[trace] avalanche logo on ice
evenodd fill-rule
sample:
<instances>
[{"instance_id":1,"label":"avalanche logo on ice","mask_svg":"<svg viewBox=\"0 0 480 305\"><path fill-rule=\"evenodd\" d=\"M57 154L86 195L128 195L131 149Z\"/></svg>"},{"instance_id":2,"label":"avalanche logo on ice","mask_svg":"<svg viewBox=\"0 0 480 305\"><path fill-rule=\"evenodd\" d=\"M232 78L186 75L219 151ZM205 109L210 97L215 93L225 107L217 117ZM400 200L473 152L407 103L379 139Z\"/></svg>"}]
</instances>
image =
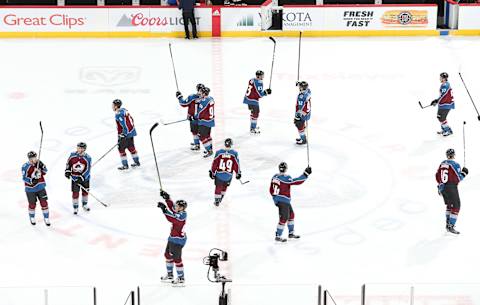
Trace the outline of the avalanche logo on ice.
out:
<instances>
[{"instance_id":1,"label":"avalanche logo on ice","mask_svg":"<svg viewBox=\"0 0 480 305\"><path fill-rule=\"evenodd\" d=\"M80 81L92 85L106 87L116 86L123 85L136 82L140 79L141 69L140 67L85 67L80 69Z\"/></svg>"}]
</instances>

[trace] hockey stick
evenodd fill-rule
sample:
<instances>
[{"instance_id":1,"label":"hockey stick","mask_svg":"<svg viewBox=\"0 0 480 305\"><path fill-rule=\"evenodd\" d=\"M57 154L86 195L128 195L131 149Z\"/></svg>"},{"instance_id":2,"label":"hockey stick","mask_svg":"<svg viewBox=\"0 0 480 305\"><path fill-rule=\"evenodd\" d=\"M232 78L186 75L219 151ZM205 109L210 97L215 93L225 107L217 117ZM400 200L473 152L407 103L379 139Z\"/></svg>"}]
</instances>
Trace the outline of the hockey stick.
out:
<instances>
[{"instance_id":1,"label":"hockey stick","mask_svg":"<svg viewBox=\"0 0 480 305\"><path fill-rule=\"evenodd\" d=\"M88 193L88 195L93 197L94 199L105 207L108 207L109 205L105 203L97 197L93 195L90 191L91 190L88 190L81 185L82 184L76 183L84 192Z\"/></svg>"},{"instance_id":2,"label":"hockey stick","mask_svg":"<svg viewBox=\"0 0 480 305\"><path fill-rule=\"evenodd\" d=\"M161 120L161 122L165 127L165 125L169 125L185 121L189 120L187 119L184 119L180 120L169 122L166 123Z\"/></svg>"},{"instance_id":3,"label":"hockey stick","mask_svg":"<svg viewBox=\"0 0 480 305\"><path fill-rule=\"evenodd\" d=\"M300 30L299 35L299 42L298 53L298 57L297 74L297 82L298 84L300 73L300 66L301 50L301 45L302 33Z\"/></svg>"},{"instance_id":4,"label":"hockey stick","mask_svg":"<svg viewBox=\"0 0 480 305\"><path fill-rule=\"evenodd\" d=\"M430 107L434 106L430 104L426 106L423 106L421 102L420 101L418 102L421 108L424 109Z\"/></svg>"},{"instance_id":5,"label":"hockey stick","mask_svg":"<svg viewBox=\"0 0 480 305\"><path fill-rule=\"evenodd\" d=\"M269 85L269 89L271 89L272 78L273 72L274 63L275 55L276 45L276 41L273 37L269 37L269 38L274 44L272 59L271 69Z\"/></svg>"},{"instance_id":6,"label":"hockey stick","mask_svg":"<svg viewBox=\"0 0 480 305\"><path fill-rule=\"evenodd\" d=\"M465 129L466 121L464 121L463 124L463 142L464 158L464 167L466 167L466 148L465 133Z\"/></svg>"},{"instance_id":7,"label":"hockey stick","mask_svg":"<svg viewBox=\"0 0 480 305\"><path fill-rule=\"evenodd\" d=\"M171 43L169 43L169 49L172 63L174 75L177 91L179 91L179 88L177 79L176 70L175 68L173 56L171 47Z\"/></svg>"},{"instance_id":8,"label":"hockey stick","mask_svg":"<svg viewBox=\"0 0 480 305\"><path fill-rule=\"evenodd\" d=\"M44 131L43 130L42 122L41 121L39 122L41 133L41 137L39 149L38 156L38 160L36 168L38 171L40 164L40 159L41 153L43 142Z\"/></svg>"},{"instance_id":9,"label":"hockey stick","mask_svg":"<svg viewBox=\"0 0 480 305\"><path fill-rule=\"evenodd\" d=\"M154 157L156 168L157 173L160 187L160 190L164 190L163 189L161 181L161 177L160 176L158 164L155 151L152 135L153 130L160 124L157 122L151 127L149 133L150 133L150 137L152 146L152 149Z\"/></svg>"},{"instance_id":10,"label":"hockey stick","mask_svg":"<svg viewBox=\"0 0 480 305\"><path fill-rule=\"evenodd\" d=\"M477 114L477 119L480 120L480 114L478 110L470 93L466 85L460 72L459 71L459 75L466 90L473 105Z\"/></svg>"},{"instance_id":11,"label":"hockey stick","mask_svg":"<svg viewBox=\"0 0 480 305\"><path fill-rule=\"evenodd\" d=\"M240 179L239 180L241 184L242 185L246 184L250 182L250 180L248 180L244 182Z\"/></svg>"},{"instance_id":12,"label":"hockey stick","mask_svg":"<svg viewBox=\"0 0 480 305\"><path fill-rule=\"evenodd\" d=\"M96 165L96 164L112 151L114 148L118 146L118 143L116 144L112 147L97 160L90 166L92 167Z\"/></svg>"},{"instance_id":13,"label":"hockey stick","mask_svg":"<svg viewBox=\"0 0 480 305\"><path fill-rule=\"evenodd\" d=\"M310 167L310 162L309 164L310 156L309 149L309 145L308 128L308 121L305 121L306 126L305 130L306 134L307 153L307 166Z\"/></svg>"}]
</instances>

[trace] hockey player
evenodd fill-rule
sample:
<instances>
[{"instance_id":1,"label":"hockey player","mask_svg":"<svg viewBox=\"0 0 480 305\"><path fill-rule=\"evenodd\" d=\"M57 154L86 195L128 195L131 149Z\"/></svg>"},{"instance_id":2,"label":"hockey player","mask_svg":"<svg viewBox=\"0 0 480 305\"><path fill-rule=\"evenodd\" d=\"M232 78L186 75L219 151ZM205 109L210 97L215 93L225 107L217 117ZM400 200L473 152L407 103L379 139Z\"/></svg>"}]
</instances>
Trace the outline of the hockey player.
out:
<instances>
[{"instance_id":1,"label":"hockey player","mask_svg":"<svg viewBox=\"0 0 480 305\"><path fill-rule=\"evenodd\" d=\"M112 108L115 113L115 118L117 127L118 139L118 148L121 158L122 166L117 169L121 170L125 170L129 168L126 151L127 148L130 152L134 162L131 166L134 167L140 166L139 158L134 144L134 138L137 134L134 124L134 120L129 113L125 108L121 108L122 104L122 101L118 99L115 99L112 104Z\"/></svg>"},{"instance_id":2,"label":"hockey player","mask_svg":"<svg viewBox=\"0 0 480 305\"><path fill-rule=\"evenodd\" d=\"M305 134L305 130L307 122L310 118L311 114L310 112L311 108L311 92L306 81L302 81L297 84L299 88L299 94L297 98L296 109L294 120L294 123L298 130L300 138L296 138L296 144L303 145L307 143L307 139Z\"/></svg>"},{"instance_id":3,"label":"hockey player","mask_svg":"<svg viewBox=\"0 0 480 305\"><path fill-rule=\"evenodd\" d=\"M196 102L200 99L201 95L200 89L204 87L204 85L200 83L196 85L197 93L191 94L184 100L181 92L179 91L176 92L176 96L179 101L179 104L183 107L188 107L188 111L187 118L190 122L190 129L193 136L193 143L191 143L191 150L196 151L200 150L200 142L198 132L198 119L194 119L195 114L196 110Z\"/></svg>"},{"instance_id":4,"label":"hockey player","mask_svg":"<svg viewBox=\"0 0 480 305\"><path fill-rule=\"evenodd\" d=\"M36 152L30 151L27 155L29 161L22 166L22 177L24 182L26 195L27 195L29 216L32 225L36 225L35 212L37 198L41 206L45 224L49 227L51 224L49 218L48 199L46 191L46 184L44 176L47 172L46 166L39 160L38 160Z\"/></svg>"},{"instance_id":5,"label":"hockey player","mask_svg":"<svg viewBox=\"0 0 480 305\"><path fill-rule=\"evenodd\" d=\"M279 173L274 175L271 181L270 192L273 198L273 200L279 211L279 221L276 232L275 241L281 242L285 242L288 240L282 237L282 236L286 222L288 227L289 233L288 237L291 239L297 239L301 237L295 234L294 229L294 212L291 204L290 189L291 185L299 185L305 182L312 171L311 167L307 167L302 175L296 178L293 178L286 174L287 169L287 165L284 161L279 164Z\"/></svg>"},{"instance_id":6,"label":"hockey player","mask_svg":"<svg viewBox=\"0 0 480 305\"><path fill-rule=\"evenodd\" d=\"M267 95L271 94L271 89L263 89L263 84L264 72L259 69L256 73L256 78L249 79L248 87L244 99L243 103L248 105L248 109L250 110L250 130L251 134L259 134L260 132L257 126L257 122L259 115L260 111L259 104L259 99Z\"/></svg>"},{"instance_id":7,"label":"hockey player","mask_svg":"<svg viewBox=\"0 0 480 305\"><path fill-rule=\"evenodd\" d=\"M432 101L431 104L433 106L438 105L437 117L441 125L441 131L436 133L440 134L444 136L450 136L453 132L449 126L447 120L447 116L450 110L455 108L454 99L452 95L452 90L448 81L448 75L445 71L440 74L440 80L441 84L440 91L440 97Z\"/></svg>"},{"instance_id":8,"label":"hockey player","mask_svg":"<svg viewBox=\"0 0 480 305\"><path fill-rule=\"evenodd\" d=\"M211 169L209 173L210 178L215 180L215 192L214 205L219 206L232 179L233 173L234 171L236 174L236 179L241 179L240 163L237 151L232 148L233 144L232 139L228 138L225 141L225 149L220 149L215 153L215 157L212 163Z\"/></svg>"},{"instance_id":9,"label":"hockey player","mask_svg":"<svg viewBox=\"0 0 480 305\"><path fill-rule=\"evenodd\" d=\"M214 105L214 100L210 95L209 97L210 90L207 86L200 89L201 97L197 101L197 110L194 116L194 119L198 120L198 127L200 139L205 149L204 153L204 157L207 158L213 154L212 139L210 135L211 133L211 128L215 126Z\"/></svg>"},{"instance_id":10,"label":"hockey player","mask_svg":"<svg viewBox=\"0 0 480 305\"><path fill-rule=\"evenodd\" d=\"M162 202L158 202L158 207L161 208L166 218L172 225L165 252L167 275L161 277L161 280L165 282L171 282L172 284L182 286L185 281L183 264L182 259L182 250L186 243L187 237L184 231L184 226L186 222L187 215L186 210L187 206L187 202L183 200L178 200L174 203L170 198L170 196L166 191L161 190L160 194L163 199L165 199L166 204ZM173 265L175 264L178 279L174 280L173 271Z\"/></svg>"},{"instance_id":11,"label":"hockey player","mask_svg":"<svg viewBox=\"0 0 480 305\"><path fill-rule=\"evenodd\" d=\"M436 180L438 184L438 191L439 195L442 195L446 206L446 227L447 231L454 234L460 234L455 228L455 226L460 209L460 200L458 190L458 183L464 179L469 173L468 169L464 167L461 169L459 164L455 161L455 153L454 149L448 149L446 152L447 159L442 162L439 167L436 174Z\"/></svg>"},{"instance_id":12,"label":"hockey player","mask_svg":"<svg viewBox=\"0 0 480 305\"><path fill-rule=\"evenodd\" d=\"M66 163L65 176L67 179L71 179L72 202L73 204L74 214L77 215L78 213L80 190L82 191L82 206L85 211L90 211L88 204L88 194L90 186L90 172L92 161L91 157L86 152L87 145L83 142L79 142L77 145L76 151L71 153Z\"/></svg>"}]
</instances>

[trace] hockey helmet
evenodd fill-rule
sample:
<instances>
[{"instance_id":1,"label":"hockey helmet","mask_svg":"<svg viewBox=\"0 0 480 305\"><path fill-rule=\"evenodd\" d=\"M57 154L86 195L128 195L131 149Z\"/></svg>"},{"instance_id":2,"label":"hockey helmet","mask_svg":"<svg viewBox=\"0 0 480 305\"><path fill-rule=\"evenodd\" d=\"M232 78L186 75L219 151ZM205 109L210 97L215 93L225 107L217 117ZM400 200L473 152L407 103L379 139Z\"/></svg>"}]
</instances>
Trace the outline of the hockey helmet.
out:
<instances>
[{"instance_id":1,"label":"hockey helmet","mask_svg":"<svg viewBox=\"0 0 480 305\"><path fill-rule=\"evenodd\" d=\"M298 85L300 90L302 91L307 90L309 85L308 84L306 81L300 81Z\"/></svg>"},{"instance_id":2,"label":"hockey helmet","mask_svg":"<svg viewBox=\"0 0 480 305\"><path fill-rule=\"evenodd\" d=\"M200 91L203 95L208 96L210 92L210 89L209 88L204 86L204 87L201 88Z\"/></svg>"},{"instance_id":3,"label":"hockey helmet","mask_svg":"<svg viewBox=\"0 0 480 305\"><path fill-rule=\"evenodd\" d=\"M205 87L205 85L201 83L198 83L196 86L196 88L197 92L201 90L201 89Z\"/></svg>"},{"instance_id":4,"label":"hockey helmet","mask_svg":"<svg viewBox=\"0 0 480 305\"><path fill-rule=\"evenodd\" d=\"M447 150L446 153L447 158L453 158L455 155L455 150L451 148Z\"/></svg>"},{"instance_id":5,"label":"hockey helmet","mask_svg":"<svg viewBox=\"0 0 480 305\"><path fill-rule=\"evenodd\" d=\"M233 146L233 142L231 138L226 138L224 144L225 142L225 147L230 148Z\"/></svg>"},{"instance_id":6,"label":"hockey helmet","mask_svg":"<svg viewBox=\"0 0 480 305\"><path fill-rule=\"evenodd\" d=\"M113 102L114 105L118 107L121 107L122 105L122 101L119 99L115 99Z\"/></svg>"},{"instance_id":7,"label":"hockey helmet","mask_svg":"<svg viewBox=\"0 0 480 305\"><path fill-rule=\"evenodd\" d=\"M177 200L175 203L176 206L181 207L184 209L188 208L187 207L187 202L184 200Z\"/></svg>"},{"instance_id":8,"label":"hockey helmet","mask_svg":"<svg viewBox=\"0 0 480 305\"><path fill-rule=\"evenodd\" d=\"M444 72L442 72L441 74L440 72L440 77L443 79L447 80L449 76L448 73Z\"/></svg>"},{"instance_id":9,"label":"hockey helmet","mask_svg":"<svg viewBox=\"0 0 480 305\"><path fill-rule=\"evenodd\" d=\"M261 70L258 70L257 69L256 74L257 77L265 75L263 74L265 73Z\"/></svg>"},{"instance_id":10,"label":"hockey helmet","mask_svg":"<svg viewBox=\"0 0 480 305\"><path fill-rule=\"evenodd\" d=\"M27 153L27 155L28 159L35 158L37 157L37 153L33 151L31 151Z\"/></svg>"},{"instance_id":11,"label":"hockey helmet","mask_svg":"<svg viewBox=\"0 0 480 305\"><path fill-rule=\"evenodd\" d=\"M77 145L78 148L81 148L86 149L87 147L86 143L84 142L79 142Z\"/></svg>"},{"instance_id":12,"label":"hockey helmet","mask_svg":"<svg viewBox=\"0 0 480 305\"><path fill-rule=\"evenodd\" d=\"M282 162L280 163L278 168L279 168L280 173L284 173L286 172L288 167L286 162Z\"/></svg>"}]
</instances>

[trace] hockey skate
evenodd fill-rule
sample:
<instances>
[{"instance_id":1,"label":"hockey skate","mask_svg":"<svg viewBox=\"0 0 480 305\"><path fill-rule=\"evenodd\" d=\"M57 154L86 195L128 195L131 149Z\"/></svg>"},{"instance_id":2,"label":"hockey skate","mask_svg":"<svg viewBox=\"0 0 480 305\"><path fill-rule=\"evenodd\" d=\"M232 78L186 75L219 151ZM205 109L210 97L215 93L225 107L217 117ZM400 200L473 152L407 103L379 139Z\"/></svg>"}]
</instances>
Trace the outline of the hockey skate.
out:
<instances>
[{"instance_id":1,"label":"hockey skate","mask_svg":"<svg viewBox=\"0 0 480 305\"><path fill-rule=\"evenodd\" d=\"M456 230L454 225L449 224L447 227L447 232L458 235L459 233L460 235L460 232Z\"/></svg>"},{"instance_id":2,"label":"hockey skate","mask_svg":"<svg viewBox=\"0 0 480 305\"><path fill-rule=\"evenodd\" d=\"M299 239L300 237L300 236L293 233L289 233L288 238L291 239Z\"/></svg>"},{"instance_id":3,"label":"hockey skate","mask_svg":"<svg viewBox=\"0 0 480 305\"><path fill-rule=\"evenodd\" d=\"M217 208L220 204L221 202L221 199L217 198L214 200L214 204Z\"/></svg>"},{"instance_id":4,"label":"hockey skate","mask_svg":"<svg viewBox=\"0 0 480 305\"><path fill-rule=\"evenodd\" d=\"M191 143L191 145L190 149L193 151L199 151L200 149L200 144L197 144Z\"/></svg>"},{"instance_id":5,"label":"hockey skate","mask_svg":"<svg viewBox=\"0 0 480 305\"><path fill-rule=\"evenodd\" d=\"M77 215L78 213L78 208L74 208L74 215Z\"/></svg>"},{"instance_id":6,"label":"hockey skate","mask_svg":"<svg viewBox=\"0 0 480 305\"><path fill-rule=\"evenodd\" d=\"M283 243L287 242L287 239L283 238L280 236L276 236L275 239L276 242L280 242Z\"/></svg>"},{"instance_id":7,"label":"hockey skate","mask_svg":"<svg viewBox=\"0 0 480 305\"><path fill-rule=\"evenodd\" d=\"M446 137L453 134L453 133L451 129L448 129L442 132L442 136Z\"/></svg>"},{"instance_id":8,"label":"hockey skate","mask_svg":"<svg viewBox=\"0 0 480 305\"><path fill-rule=\"evenodd\" d=\"M250 129L250 133L255 135L256 134L260 134L260 130L259 127L255 127L257 128L252 128Z\"/></svg>"},{"instance_id":9,"label":"hockey skate","mask_svg":"<svg viewBox=\"0 0 480 305\"><path fill-rule=\"evenodd\" d=\"M172 285L175 287L184 287L185 285L185 281L184 277L179 277L176 279L171 281Z\"/></svg>"},{"instance_id":10,"label":"hockey skate","mask_svg":"<svg viewBox=\"0 0 480 305\"><path fill-rule=\"evenodd\" d=\"M119 167L118 166L118 170L123 171L124 170L128 170L129 168L129 166L127 165L123 165Z\"/></svg>"},{"instance_id":11,"label":"hockey skate","mask_svg":"<svg viewBox=\"0 0 480 305\"><path fill-rule=\"evenodd\" d=\"M90 208L85 204L86 205L82 205L82 207L85 212L89 212L90 210Z\"/></svg>"},{"instance_id":12,"label":"hockey skate","mask_svg":"<svg viewBox=\"0 0 480 305\"><path fill-rule=\"evenodd\" d=\"M173 273L168 273L167 275L163 276L160 278L162 282L164 282L171 283L174 279Z\"/></svg>"},{"instance_id":13,"label":"hockey skate","mask_svg":"<svg viewBox=\"0 0 480 305\"><path fill-rule=\"evenodd\" d=\"M140 162L136 162L132 164L131 165L132 168L139 167L140 166Z\"/></svg>"},{"instance_id":14,"label":"hockey skate","mask_svg":"<svg viewBox=\"0 0 480 305\"><path fill-rule=\"evenodd\" d=\"M46 226L51 226L51 224L49 218L44 218L44 223L45 221Z\"/></svg>"},{"instance_id":15,"label":"hockey skate","mask_svg":"<svg viewBox=\"0 0 480 305\"><path fill-rule=\"evenodd\" d=\"M307 144L307 140L302 140L301 138L297 138L296 140L296 144L299 145L303 145Z\"/></svg>"},{"instance_id":16,"label":"hockey skate","mask_svg":"<svg viewBox=\"0 0 480 305\"><path fill-rule=\"evenodd\" d=\"M205 152L204 150L204 154L203 157L206 158L211 157L209 156L213 155L213 150L206 150Z\"/></svg>"},{"instance_id":17,"label":"hockey skate","mask_svg":"<svg viewBox=\"0 0 480 305\"><path fill-rule=\"evenodd\" d=\"M31 225L36 225L36 221L34 217L30 217L30 221Z\"/></svg>"}]
</instances>

